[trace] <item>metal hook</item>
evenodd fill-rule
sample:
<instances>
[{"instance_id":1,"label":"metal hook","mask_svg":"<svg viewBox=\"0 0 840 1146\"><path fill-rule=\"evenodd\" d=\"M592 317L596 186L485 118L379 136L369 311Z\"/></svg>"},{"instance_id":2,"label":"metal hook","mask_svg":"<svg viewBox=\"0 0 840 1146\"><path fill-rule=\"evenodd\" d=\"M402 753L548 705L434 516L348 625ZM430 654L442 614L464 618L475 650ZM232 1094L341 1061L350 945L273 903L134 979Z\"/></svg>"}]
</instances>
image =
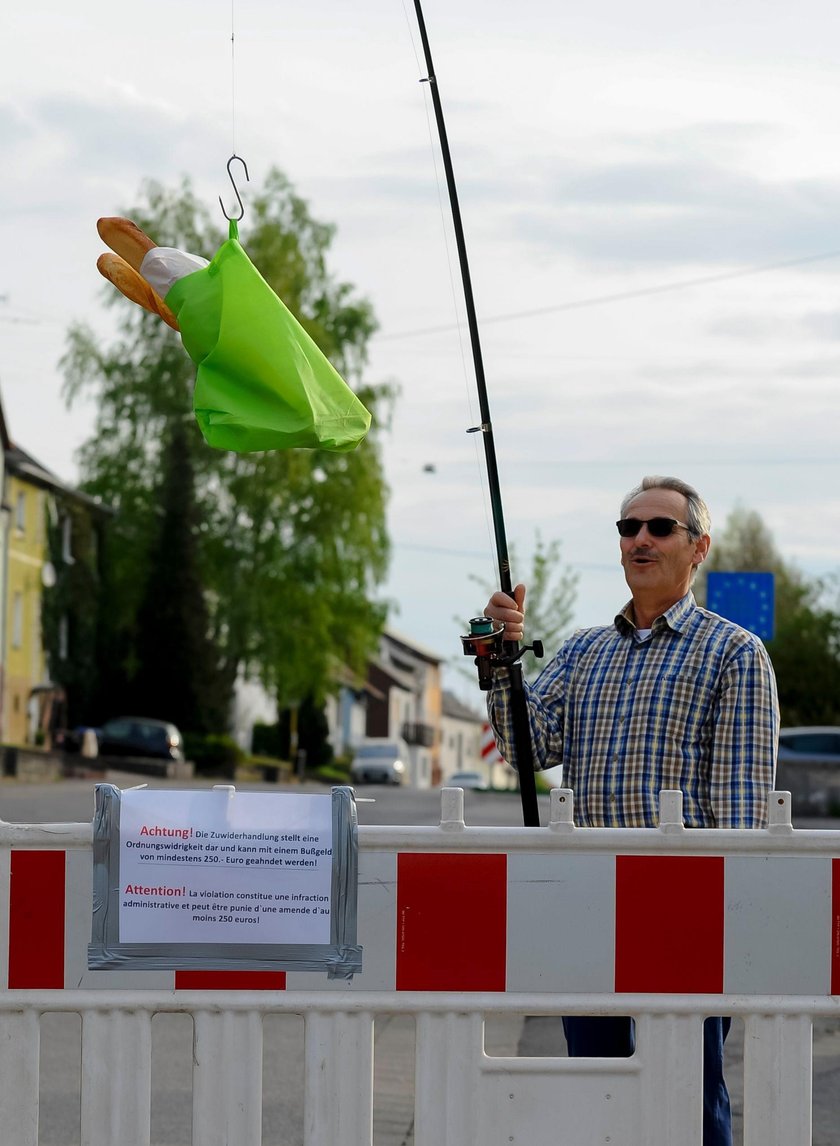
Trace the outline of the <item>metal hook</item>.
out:
<instances>
[{"instance_id":1,"label":"metal hook","mask_svg":"<svg viewBox=\"0 0 840 1146\"><path fill-rule=\"evenodd\" d=\"M237 187L231 172L231 164L234 160L238 160L242 165L244 169L246 181L250 181L246 162L240 157L233 153L227 163L227 167L228 175L240 208L240 214L237 216L230 216L225 209L221 196L219 196L220 207L226 219L230 221L241 221L244 215L244 206Z\"/></svg>"}]
</instances>

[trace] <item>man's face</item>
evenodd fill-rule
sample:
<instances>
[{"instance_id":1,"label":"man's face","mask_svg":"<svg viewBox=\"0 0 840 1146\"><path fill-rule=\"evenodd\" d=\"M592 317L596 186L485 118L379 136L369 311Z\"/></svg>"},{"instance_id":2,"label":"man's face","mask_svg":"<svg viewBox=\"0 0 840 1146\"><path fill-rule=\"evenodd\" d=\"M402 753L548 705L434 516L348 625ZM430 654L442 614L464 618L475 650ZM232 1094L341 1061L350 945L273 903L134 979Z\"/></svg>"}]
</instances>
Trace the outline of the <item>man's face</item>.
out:
<instances>
[{"instance_id":1,"label":"man's face","mask_svg":"<svg viewBox=\"0 0 840 1146\"><path fill-rule=\"evenodd\" d=\"M664 538L653 537L644 525L635 537L620 538L621 560L627 583L633 593L655 594L659 598L670 598L673 604L689 591L694 568L705 556L709 547L708 535L692 541L686 529L676 529ZM686 524L687 508L686 497L675 491L661 488L644 491L631 502L623 515L645 521L655 517L668 517Z\"/></svg>"}]
</instances>

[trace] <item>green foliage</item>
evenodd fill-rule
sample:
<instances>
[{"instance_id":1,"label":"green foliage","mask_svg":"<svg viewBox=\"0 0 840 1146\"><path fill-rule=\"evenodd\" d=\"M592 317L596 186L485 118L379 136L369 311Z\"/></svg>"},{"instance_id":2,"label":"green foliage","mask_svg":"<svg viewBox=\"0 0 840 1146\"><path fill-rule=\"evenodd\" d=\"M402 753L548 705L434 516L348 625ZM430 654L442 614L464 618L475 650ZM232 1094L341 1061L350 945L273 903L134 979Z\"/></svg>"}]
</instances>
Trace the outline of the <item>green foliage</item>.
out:
<instances>
[{"instance_id":1,"label":"green foliage","mask_svg":"<svg viewBox=\"0 0 840 1146\"><path fill-rule=\"evenodd\" d=\"M162 479L156 495L160 516L158 533L149 551L149 571L144 595L138 610L134 642L139 668L130 686L138 710L172 721L183 731L205 734L227 727L234 680L222 675L218 654L210 638L208 612L200 578L196 540L198 529L191 458L186 445L186 429L183 420L172 423L162 462Z\"/></svg>"},{"instance_id":2,"label":"green foliage","mask_svg":"<svg viewBox=\"0 0 840 1146\"><path fill-rule=\"evenodd\" d=\"M252 744L252 753L256 756L260 755L282 759L288 759L288 731L284 737L278 724L269 725L258 721L253 727Z\"/></svg>"},{"instance_id":3,"label":"green foliage","mask_svg":"<svg viewBox=\"0 0 840 1146\"><path fill-rule=\"evenodd\" d=\"M353 785L348 764L335 760L331 763L320 766L307 774L308 776L326 784L335 785Z\"/></svg>"},{"instance_id":4,"label":"green foliage","mask_svg":"<svg viewBox=\"0 0 840 1146\"><path fill-rule=\"evenodd\" d=\"M204 736L184 733L185 757L195 764L197 772L206 775L233 778L235 770L245 759L246 755L237 743L231 736L223 734L212 734Z\"/></svg>"},{"instance_id":5,"label":"green foliage","mask_svg":"<svg viewBox=\"0 0 840 1146\"><path fill-rule=\"evenodd\" d=\"M94 392L99 404L93 434L81 450L83 488L119 510L106 549L109 630L106 642L112 664L130 688L148 655L138 644L136 619L149 589L160 531L160 475L165 447L178 425L194 476L197 523L194 535L197 576L207 604L208 637L214 649L214 662L229 685L243 669L258 675L283 706L297 704L308 695L321 699L330 687L332 666L337 660L359 671L375 645L386 611L373 598L386 573L389 552L385 516L387 493L377 436L389 413L393 390L362 384L367 342L376 327L370 305L329 273L326 260L334 229L316 221L282 174L274 170L250 200L241 235L252 261L370 409L375 422L366 442L349 454L302 450L241 455L212 450L203 443L190 409L195 370L175 334L156 318L111 292L108 298L122 309L117 339L104 348L83 325L71 329L63 362L68 403L87 392ZM211 257L226 236L185 181L174 190L147 183L143 203L127 213L157 242Z\"/></svg>"},{"instance_id":6,"label":"green foliage","mask_svg":"<svg viewBox=\"0 0 840 1146\"><path fill-rule=\"evenodd\" d=\"M543 641L546 658L553 656L568 632L573 616L577 590L578 574L564 565L561 542L555 539L548 543L544 542L541 534L537 531L531 569L526 576L517 577L526 585L526 644L536 639ZM544 665L529 652L522 657L524 675L531 680ZM471 577L489 598L498 587L478 577ZM514 546L510 546L510 567L515 570L518 565Z\"/></svg>"},{"instance_id":7,"label":"green foliage","mask_svg":"<svg viewBox=\"0 0 840 1146\"><path fill-rule=\"evenodd\" d=\"M816 581L800 586L798 595L787 601L781 610L778 606L775 638L766 644L777 675L783 725L840 725L840 595L836 581Z\"/></svg>"},{"instance_id":8,"label":"green foliage","mask_svg":"<svg viewBox=\"0 0 840 1146\"><path fill-rule=\"evenodd\" d=\"M698 601L706 602L708 573L718 571L761 571L774 573L777 616L783 614L796 607L807 588L799 571L782 557L777 549L771 533L759 514L740 505L736 505L727 518L722 531L714 534L708 559L700 568L694 589Z\"/></svg>"},{"instance_id":9,"label":"green foliage","mask_svg":"<svg viewBox=\"0 0 840 1146\"><path fill-rule=\"evenodd\" d=\"M101 585L97 559L104 520L100 512L68 497L57 497L56 502L57 513L47 516L47 549L50 561L57 573L56 585L44 589L42 600L42 631L51 679L64 687L67 698L67 726L71 727L104 719L105 715L95 709L100 680L100 599ZM71 543L68 563L64 549L64 520L69 518ZM66 626L66 649L62 643L61 626Z\"/></svg>"},{"instance_id":10,"label":"green foliage","mask_svg":"<svg viewBox=\"0 0 840 1146\"><path fill-rule=\"evenodd\" d=\"M323 703L311 695L304 699L300 706L281 711L277 727L278 740L282 756L292 759L296 755L293 745L293 729L296 728L297 750L305 753L306 769L315 769L331 763L333 759L333 750L329 740L329 731Z\"/></svg>"},{"instance_id":11,"label":"green foliage","mask_svg":"<svg viewBox=\"0 0 840 1146\"><path fill-rule=\"evenodd\" d=\"M292 774L292 765L290 761L279 759L269 755L253 754L246 757L244 763L245 768L256 770L260 772L264 780L279 782L289 779Z\"/></svg>"},{"instance_id":12,"label":"green foliage","mask_svg":"<svg viewBox=\"0 0 840 1146\"><path fill-rule=\"evenodd\" d=\"M715 535L709 557L694 588L699 600L705 602L707 573L713 571L761 571L775 573L775 636L766 644L776 674L783 725L840 724L840 593L837 582L807 579L778 552L770 532L758 513L738 505L728 517L720 536Z\"/></svg>"}]
</instances>

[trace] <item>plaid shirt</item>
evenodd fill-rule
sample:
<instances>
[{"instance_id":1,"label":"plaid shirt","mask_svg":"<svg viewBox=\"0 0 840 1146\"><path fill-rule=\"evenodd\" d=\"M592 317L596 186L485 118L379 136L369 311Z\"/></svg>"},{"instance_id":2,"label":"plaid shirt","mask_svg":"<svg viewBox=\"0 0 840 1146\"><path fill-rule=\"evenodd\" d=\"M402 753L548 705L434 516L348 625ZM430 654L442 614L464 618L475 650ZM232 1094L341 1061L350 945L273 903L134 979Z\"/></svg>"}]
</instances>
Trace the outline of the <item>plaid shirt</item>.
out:
<instances>
[{"instance_id":1,"label":"plaid shirt","mask_svg":"<svg viewBox=\"0 0 840 1146\"><path fill-rule=\"evenodd\" d=\"M526 685L535 764L538 769L564 765L564 784L575 791L575 819L580 826L653 827L658 823L658 795L661 789L680 789L683 794L684 821L687 827L755 828L767 825L767 798L774 780L779 720L774 672L763 644L752 633L697 606L691 592L654 621L649 640L636 639L631 601L611 625L575 632L532 685ZM488 710L503 757L514 759L507 673L499 672L488 696Z\"/></svg>"}]
</instances>

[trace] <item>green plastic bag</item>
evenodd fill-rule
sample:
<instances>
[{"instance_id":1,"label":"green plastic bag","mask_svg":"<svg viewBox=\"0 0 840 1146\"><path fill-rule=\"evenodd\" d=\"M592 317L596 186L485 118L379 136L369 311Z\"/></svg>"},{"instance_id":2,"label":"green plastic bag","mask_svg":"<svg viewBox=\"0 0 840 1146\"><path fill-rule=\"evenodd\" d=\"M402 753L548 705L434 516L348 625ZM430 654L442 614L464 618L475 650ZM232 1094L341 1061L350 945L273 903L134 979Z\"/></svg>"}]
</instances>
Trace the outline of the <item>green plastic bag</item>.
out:
<instances>
[{"instance_id":1,"label":"green plastic bag","mask_svg":"<svg viewBox=\"0 0 840 1146\"><path fill-rule=\"evenodd\" d=\"M193 272L175 283L166 294L166 302L178 318L184 347L198 367L193 406L202 434L211 447L239 452L265 451L299 447L346 451L358 446L370 427L370 414L298 322L257 271L239 242L236 222L230 222L230 236L206 268Z\"/></svg>"}]
</instances>

